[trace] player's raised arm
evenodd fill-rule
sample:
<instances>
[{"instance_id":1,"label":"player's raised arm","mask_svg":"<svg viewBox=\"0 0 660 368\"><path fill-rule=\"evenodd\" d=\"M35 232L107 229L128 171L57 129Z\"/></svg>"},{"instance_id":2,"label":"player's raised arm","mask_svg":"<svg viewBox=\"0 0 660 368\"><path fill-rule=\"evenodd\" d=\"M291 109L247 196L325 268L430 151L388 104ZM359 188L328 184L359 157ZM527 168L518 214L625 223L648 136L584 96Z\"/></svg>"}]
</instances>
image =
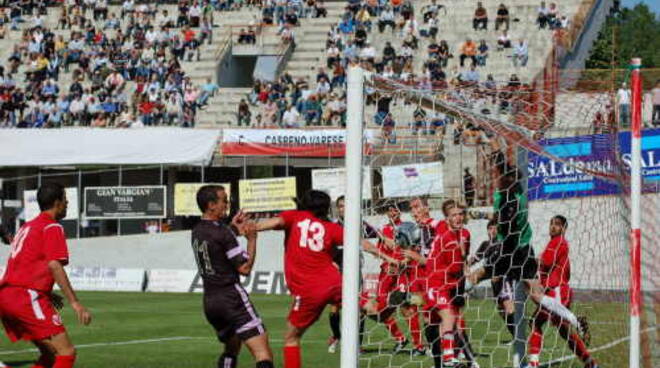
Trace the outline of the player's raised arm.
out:
<instances>
[{"instance_id":1,"label":"player's raised arm","mask_svg":"<svg viewBox=\"0 0 660 368\"><path fill-rule=\"evenodd\" d=\"M256 223L256 231L277 230L283 229L285 225L284 219L280 215L272 218L263 220Z\"/></svg>"},{"instance_id":2,"label":"player's raised arm","mask_svg":"<svg viewBox=\"0 0 660 368\"><path fill-rule=\"evenodd\" d=\"M365 239L362 239L362 246L363 250L379 258L388 263L395 265L400 265L406 262L404 261L398 260L380 251L376 245Z\"/></svg>"},{"instance_id":3,"label":"player's raised arm","mask_svg":"<svg viewBox=\"0 0 660 368\"><path fill-rule=\"evenodd\" d=\"M244 229L244 234L247 240L247 251L248 257L247 261L237 268L237 270L241 275L246 276L250 273L254 265L256 258L256 250L257 236L256 223L250 222L245 224Z\"/></svg>"}]
</instances>

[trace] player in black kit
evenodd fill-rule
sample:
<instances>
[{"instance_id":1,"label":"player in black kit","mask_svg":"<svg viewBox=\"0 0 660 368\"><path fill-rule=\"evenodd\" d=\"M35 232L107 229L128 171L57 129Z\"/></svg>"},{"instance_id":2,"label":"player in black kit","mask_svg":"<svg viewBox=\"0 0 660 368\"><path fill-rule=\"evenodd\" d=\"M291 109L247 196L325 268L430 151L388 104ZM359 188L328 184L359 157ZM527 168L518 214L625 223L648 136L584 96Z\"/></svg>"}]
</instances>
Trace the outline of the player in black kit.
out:
<instances>
[{"instance_id":1,"label":"player in black kit","mask_svg":"<svg viewBox=\"0 0 660 368\"><path fill-rule=\"evenodd\" d=\"M216 331L218 338L226 347L217 364L217 368L236 368L237 358L242 344L246 345L255 359L257 368L274 368L272 354L264 324L258 315L246 292L240 283L239 276L249 274L255 262L257 233L255 223L248 220L241 211L233 219L230 227L223 222L228 206L228 197L224 187L217 185L208 185L200 188L196 196L198 207L203 214L200 222L192 231L192 247L203 283L204 296L203 301L206 318ZM244 235L247 239L247 253L238 243L236 234Z\"/></svg>"}]
</instances>

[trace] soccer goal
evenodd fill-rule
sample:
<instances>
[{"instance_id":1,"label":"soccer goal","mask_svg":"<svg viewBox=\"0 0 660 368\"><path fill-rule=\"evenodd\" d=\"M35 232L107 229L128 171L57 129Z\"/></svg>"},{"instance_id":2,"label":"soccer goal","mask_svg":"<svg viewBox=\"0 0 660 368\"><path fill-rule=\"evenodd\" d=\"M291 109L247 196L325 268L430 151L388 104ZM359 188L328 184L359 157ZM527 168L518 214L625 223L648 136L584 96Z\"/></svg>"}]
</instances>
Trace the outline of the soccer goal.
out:
<instances>
[{"instance_id":1,"label":"soccer goal","mask_svg":"<svg viewBox=\"0 0 660 368\"><path fill-rule=\"evenodd\" d=\"M550 91L508 81L495 81L485 86L460 82L437 86L380 79L356 67L348 72L347 178L341 356L341 367L419 367L448 366L487 367L548 366L653 367L657 362L658 263L660 259L660 129L641 129L643 84L638 61L634 61L626 78L632 87L631 126L622 128L618 115L595 128L593 122L605 116L620 114L610 90L580 92L575 83L553 84ZM463 230L449 218L450 229L461 236L462 263L446 302L435 290L444 286L429 279L410 252L416 252L427 262L434 242L443 242L440 223L452 207L464 209ZM363 222L378 230L379 252L365 252L357 246L364 233ZM362 200L362 166L371 166L373 180L371 201ZM364 155L363 129L377 130L378 144ZM442 320L453 320L451 337ZM446 307L450 312L437 313Z\"/></svg>"}]
</instances>

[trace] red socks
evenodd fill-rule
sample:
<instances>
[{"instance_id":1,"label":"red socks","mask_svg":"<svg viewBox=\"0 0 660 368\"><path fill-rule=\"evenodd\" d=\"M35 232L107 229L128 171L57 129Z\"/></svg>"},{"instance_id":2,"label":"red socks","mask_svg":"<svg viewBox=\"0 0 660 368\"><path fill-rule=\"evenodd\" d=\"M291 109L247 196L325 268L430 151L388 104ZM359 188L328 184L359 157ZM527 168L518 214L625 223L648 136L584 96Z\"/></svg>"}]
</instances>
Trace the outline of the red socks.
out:
<instances>
[{"instance_id":1,"label":"red socks","mask_svg":"<svg viewBox=\"0 0 660 368\"><path fill-rule=\"evenodd\" d=\"M300 346L285 346L283 350L284 356L284 368L301 368L301 355Z\"/></svg>"},{"instance_id":2,"label":"red socks","mask_svg":"<svg viewBox=\"0 0 660 368\"><path fill-rule=\"evenodd\" d=\"M383 321L391 335L395 340L400 342L401 341L405 340L405 337L400 330L395 319L390 317L385 321Z\"/></svg>"},{"instance_id":3,"label":"red socks","mask_svg":"<svg viewBox=\"0 0 660 368\"><path fill-rule=\"evenodd\" d=\"M408 320L408 325L409 329L413 342L414 346L419 349L423 348L422 337L419 319L417 309L415 306L412 316Z\"/></svg>"},{"instance_id":4,"label":"red socks","mask_svg":"<svg viewBox=\"0 0 660 368\"><path fill-rule=\"evenodd\" d=\"M442 349L442 359L444 362L451 361L455 359L454 350L454 335L452 331L448 333L444 333L441 339Z\"/></svg>"},{"instance_id":5,"label":"red socks","mask_svg":"<svg viewBox=\"0 0 660 368\"><path fill-rule=\"evenodd\" d=\"M543 338L542 331L534 327L528 341L528 359L529 367L532 368L539 367L540 363L540 353L542 349L543 342Z\"/></svg>"},{"instance_id":6,"label":"red socks","mask_svg":"<svg viewBox=\"0 0 660 368\"><path fill-rule=\"evenodd\" d=\"M75 354L70 356L56 356L55 358L55 362L53 366L53 368L72 368L74 365L76 358Z\"/></svg>"}]
</instances>

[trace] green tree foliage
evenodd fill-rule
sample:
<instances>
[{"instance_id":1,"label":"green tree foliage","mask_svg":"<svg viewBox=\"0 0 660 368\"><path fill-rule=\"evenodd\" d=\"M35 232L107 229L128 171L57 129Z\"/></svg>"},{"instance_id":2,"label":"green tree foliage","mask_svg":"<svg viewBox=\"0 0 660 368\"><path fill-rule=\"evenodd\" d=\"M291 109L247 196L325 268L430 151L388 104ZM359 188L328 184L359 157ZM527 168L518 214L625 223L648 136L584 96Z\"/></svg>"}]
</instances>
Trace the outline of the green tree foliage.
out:
<instances>
[{"instance_id":1,"label":"green tree foliage","mask_svg":"<svg viewBox=\"0 0 660 368\"><path fill-rule=\"evenodd\" d=\"M589 58L586 63L586 69L607 69L611 68L613 49L615 57L614 62L614 68L625 68L632 57L641 57L644 68L660 68L660 17L651 11L647 5L639 4L632 8L622 8L621 11L608 17L601 30L597 39L594 43Z\"/></svg>"}]
</instances>

